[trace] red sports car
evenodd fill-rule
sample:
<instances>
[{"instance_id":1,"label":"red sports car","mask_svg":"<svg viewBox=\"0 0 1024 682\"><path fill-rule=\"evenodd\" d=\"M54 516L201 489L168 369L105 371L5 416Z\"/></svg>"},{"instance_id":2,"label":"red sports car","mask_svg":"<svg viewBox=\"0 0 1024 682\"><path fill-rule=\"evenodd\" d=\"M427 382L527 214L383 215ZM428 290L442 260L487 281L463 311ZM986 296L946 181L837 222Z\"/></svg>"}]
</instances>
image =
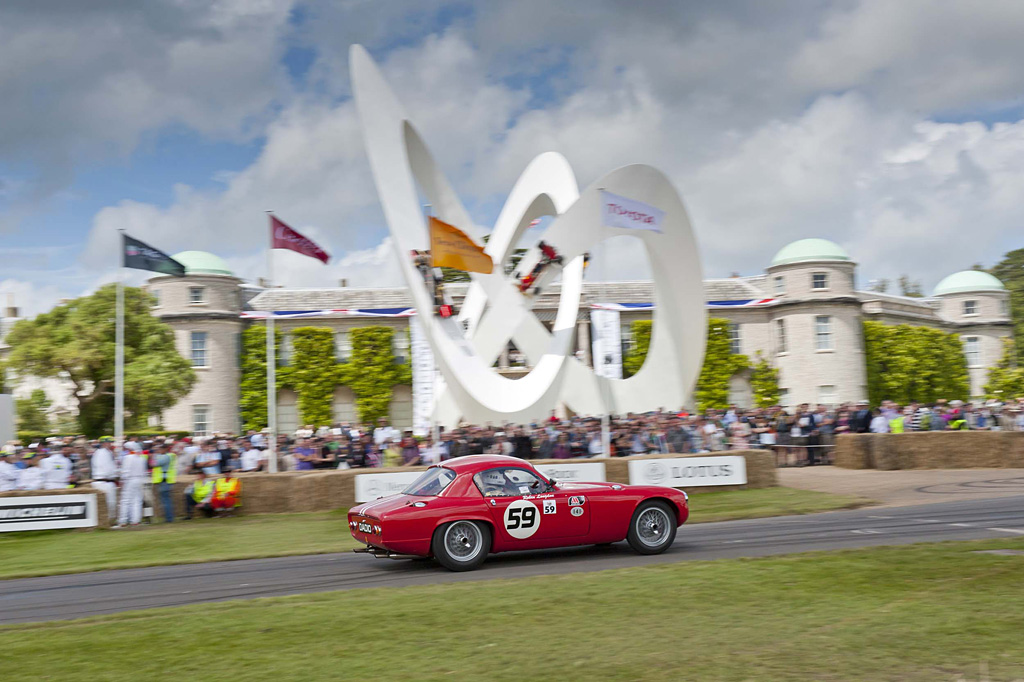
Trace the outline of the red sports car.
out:
<instances>
[{"instance_id":1,"label":"red sports car","mask_svg":"<svg viewBox=\"0 0 1024 682\"><path fill-rule=\"evenodd\" d=\"M430 468L402 493L352 507L348 515L351 535L367 547L355 550L382 558L432 557L452 571L471 570L481 565L488 553L593 544L607 544L625 540L640 554L659 554L672 545L678 527L688 519L687 494L672 488L611 483L559 483L542 475L528 462L514 457L481 455L460 457Z\"/></svg>"}]
</instances>

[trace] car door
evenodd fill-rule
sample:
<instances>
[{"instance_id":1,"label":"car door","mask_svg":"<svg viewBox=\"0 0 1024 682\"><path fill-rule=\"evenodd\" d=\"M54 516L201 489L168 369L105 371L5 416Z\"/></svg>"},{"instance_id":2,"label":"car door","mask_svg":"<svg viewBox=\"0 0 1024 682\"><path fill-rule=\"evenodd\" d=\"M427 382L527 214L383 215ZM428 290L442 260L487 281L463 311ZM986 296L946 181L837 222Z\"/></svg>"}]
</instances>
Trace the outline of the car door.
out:
<instances>
[{"instance_id":1,"label":"car door","mask_svg":"<svg viewBox=\"0 0 1024 682\"><path fill-rule=\"evenodd\" d=\"M529 469L514 467L497 467L475 475L474 479L484 496L502 546L525 549L555 545L558 539L585 536L589 530L589 513L571 511L583 506L578 497L555 489L550 489L548 482Z\"/></svg>"}]
</instances>

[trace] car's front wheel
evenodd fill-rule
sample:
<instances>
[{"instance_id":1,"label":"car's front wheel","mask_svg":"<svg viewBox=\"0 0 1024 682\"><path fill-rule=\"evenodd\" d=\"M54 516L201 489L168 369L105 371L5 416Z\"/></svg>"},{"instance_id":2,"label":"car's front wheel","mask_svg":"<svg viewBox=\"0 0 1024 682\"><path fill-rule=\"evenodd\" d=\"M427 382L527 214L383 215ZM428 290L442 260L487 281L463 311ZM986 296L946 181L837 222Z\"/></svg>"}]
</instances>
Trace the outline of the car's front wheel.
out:
<instances>
[{"instance_id":1,"label":"car's front wheel","mask_svg":"<svg viewBox=\"0 0 1024 682\"><path fill-rule=\"evenodd\" d=\"M662 501L653 500L641 503L636 510L632 518L627 538L629 544L638 554L652 555L664 552L674 541L677 528L674 514L668 505Z\"/></svg>"},{"instance_id":2,"label":"car's front wheel","mask_svg":"<svg viewBox=\"0 0 1024 682\"><path fill-rule=\"evenodd\" d=\"M490 530L486 525L475 521L461 520L442 525L434 533L432 544L433 555L442 566L453 571L463 571L472 570L480 566L486 558L490 545Z\"/></svg>"}]
</instances>

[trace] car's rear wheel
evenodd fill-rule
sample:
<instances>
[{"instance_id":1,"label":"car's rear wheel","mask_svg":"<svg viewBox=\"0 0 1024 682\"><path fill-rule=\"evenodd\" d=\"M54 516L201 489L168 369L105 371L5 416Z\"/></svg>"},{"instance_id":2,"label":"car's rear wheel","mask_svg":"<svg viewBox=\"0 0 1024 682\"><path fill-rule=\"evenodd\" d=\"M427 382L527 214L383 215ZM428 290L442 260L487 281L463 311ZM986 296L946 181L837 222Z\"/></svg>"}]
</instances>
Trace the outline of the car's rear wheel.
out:
<instances>
[{"instance_id":1,"label":"car's rear wheel","mask_svg":"<svg viewBox=\"0 0 1024 682\"><path fill-rule=\"evenodd\" d=\"M435 531L432 543L432 551L439 564L452 571L463 571L472 570L480 566L486 558L490 545L490 529L485 525L476 521L461 520L442 525Z\"/></svg>"},{"instance_id":2,"label":"car's rear wheel","mask_svg":"<svg viewBox=\"0 0 1024 682\"><path fill-rule=\"evenodd\" d=\"M672 544L675 538L677 528L675 520L675 515L669 506L663 501L653 500L641 503L635 511L630 524L627 540L632 549L640 554L651 555L662 553Z\"/></svg>"}]
</instances>

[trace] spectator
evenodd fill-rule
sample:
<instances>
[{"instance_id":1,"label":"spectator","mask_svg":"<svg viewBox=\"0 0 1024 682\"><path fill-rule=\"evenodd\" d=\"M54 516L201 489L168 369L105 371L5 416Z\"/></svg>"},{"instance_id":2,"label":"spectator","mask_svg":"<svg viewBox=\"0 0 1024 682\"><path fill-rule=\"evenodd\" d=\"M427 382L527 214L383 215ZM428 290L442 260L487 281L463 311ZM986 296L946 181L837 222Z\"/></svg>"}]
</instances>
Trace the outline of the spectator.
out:
<instances>
[{"instance_id":1,"label":"spectator","mask_svg":"<svg viewBox=\"0 0 1024 682\"><path fill-rule=\"evenodd\" d=\"M154 447L152 478L152 481L164 511L165 522L170 523L174 522L174 512L171 494L173 485L176 481L177 469L176 455L168 452L168 448L161 444Z\"/></svg>"},{"instance_id":2,"label":"spectator","mask_svg":"<svg viewBox=\"0 0 1024 682\"><path fill-rule=\"evenodd\" d=\"M873 433L889 433L889 422L879 407L872 411L873 417L870 424L870 431Z\"/></svg>"},{"instance_id":3,"label":"spectator","mask_svg":"<svg viewBox=\"0 0 1024 682\"><path fill-rule=\"evenodd\" d=\"M41 459L41 453L34 449L30 449L21 460L25 467L20 471L18 490L31 491L43 489L45 478L44 473L39 466Z\"/></svg>"},{"instance_id":4,"label":"spectator","mask_svg":"<svg viewBox=\"0 0 1024 682\"><path fill-rule=\"evenodd\" d=\"M5 449L0 455L0 492L7 492L17 490L19 486L19 481L21 470L14 466L14 459L16 455L13 449Z\"/></svg>"},{"instance_id":5,"label":"spectator","mask_svg":"<svg viewBox=\"0 0 1024 682\"><path fill-rule=\"evenodd\" d=\"M42 472L43 480L43 489L50 490L67 489L69 485L72 473L72 463L70 458L73 448L69 442L61 447L61 452L56 452L41 460L39 467Z\"/></svg>"},{"instance_id":6,"label":"spectator","mask_svg":"<svg viewBox=\"0 0 1024 682\"><path fill-rule=\"evenodd\" d=\"M212 502L215 484L213 480L207 477L206 472L201 469L195 481L190 484L184 492L186 511L186 520L191 520L193 516L193 510L197 509L207 517L212 517L214 513Z\"/></svg>"},{"instance_id":7,"label":"spectator","mask_svg":"<svg viewBox=\"0 0 1024 682\"><path fill-rule=\"evenodd\" d=\"M265 456L263 451L253 445L250 439L250 447L243 452L241 458L241 470L247 472L254 472L263 470L265 466L266 462Z\"/></svg>"},{"instance_id":8,"label":"spectator","mask_svg":"<svg viewBox=\"0 0 1024 682\"><path fill-rule=\"evenodd\" d=\"M210 507L215 511L230 511L236 509L240 506L241 481L232 475L232 468L227 466L224 470L223 476L214 482L214 490L212 498L210 501Z\"/></svg>"},{"instance_id":9,"label":"spectator","mask_svg":"<svg viewBox=\"0 0 1024 682\"><path fill-rule=\"evenodd\" d=\"M221 458L221 453L215 449L213 442L208 440L202 445L200 450L196 455L195 467L201 470L208 476L215 476L220 474Z\"/></svg>"}]
</instances>

